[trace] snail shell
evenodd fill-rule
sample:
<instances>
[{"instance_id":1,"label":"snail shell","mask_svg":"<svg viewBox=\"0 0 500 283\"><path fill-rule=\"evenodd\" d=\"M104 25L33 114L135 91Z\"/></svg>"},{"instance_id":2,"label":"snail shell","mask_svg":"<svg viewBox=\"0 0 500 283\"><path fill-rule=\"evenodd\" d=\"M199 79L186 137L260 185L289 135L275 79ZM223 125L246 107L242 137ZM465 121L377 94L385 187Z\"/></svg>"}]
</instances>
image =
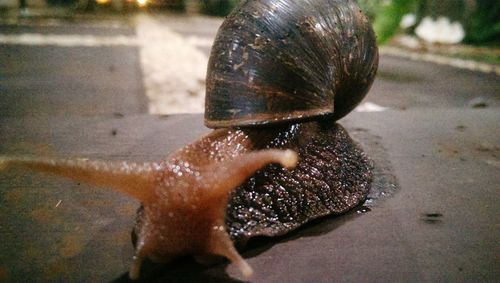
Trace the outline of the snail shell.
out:
<instances>
[{"instance_id":1,"label":"snail shell","mask_svg":"<svg viewBox=\"0 0 500 283\"><path fill-rule=\"evenodd\" d=\"M366 19L354 1L326 0L248 0L232 13L219 30L208 65L205 123L211 127L223 127L182 148L163 161L146 163L92 161L84 159L57 160L10 157L0 156L0 171L13 165L60 175L98 186L108 187L140 200L144 206L137 215L136 236L136 251L130 273L131 278L139 278L141 264L145 258L164 261L183 255L205 256L210 255L224 256L236 264L244 275L249 276L253 271L235 249L233 242L245 243L249 238L260 235L271 236L282 235L313 219L329 214L343 213L366 199L372 176L370 161L335 121L350 112L365 95L373 81L378 62L378 54L373 33ZM242 127L256 124L273 124L256 127Z\"/></svg>"},{"instance_id":2,"label":"snail shell","mask_svg":"<svg viewBox=\"0 0 500 283\"><path fill-rule=\"evenodd\" d=\"M299 1L279 0L257 0L245 1L227 17L218 32L208 64L205 112L205 124L209 127L239 126L270 123L278 121L294 120L323 115L333 115L336 121L351 111L363 98L372 84L378 65L378 51L373 31L366 17L353 0L303 0Z\"/></svg>"}]
</instances>

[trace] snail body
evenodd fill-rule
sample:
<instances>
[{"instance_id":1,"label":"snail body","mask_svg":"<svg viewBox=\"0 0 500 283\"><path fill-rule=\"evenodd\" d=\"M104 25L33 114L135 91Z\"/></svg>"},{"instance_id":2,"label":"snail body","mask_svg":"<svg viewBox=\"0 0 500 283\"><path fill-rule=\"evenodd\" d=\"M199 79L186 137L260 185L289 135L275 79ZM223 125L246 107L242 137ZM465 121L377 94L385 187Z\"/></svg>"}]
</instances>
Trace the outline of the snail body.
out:
<instances>
[{"instance_id":1,"label":"snail body","mask_svg":"<svg viewBox=\"0 0 500 283\"><path fill-rule=\"evenodd\" d=\"M267 166L260 170L232 192L226 211L226 226L231 237L237 245L243 247L250 238L258 236L277 236L285 234L316 218L327 215L344 213L364 201L368 193L372 178L371 163L364 153L349 136L343 127L336 123L318 122L314 121L280 126L275 132L264 129L241 130L234 132L232 136L246 141L250 144L245 150L252 151L273 148L291 150L297 153L299 161L294 169L285 169L273 164Z\"/></svg>"},{"instance_id":2,"label":"snail body","mask_svg":"<svg viewBox=\"0 0 500 283\"><path fill-rule=\"evenodd\" d=\"M202 260L207 256L216 255L225 257L238 266L244 275L249 276L253 271L235 249L234 243L243 245L250 237L282 235L313 219L326 215L342 213L356 206L366 198L371 180L370 161L336 121L354 108L365 95L373 81L378 62L378 54L373 31L354 1L326 0L255 0L242 2L221 26L212 50L207 73L205 125L218 129L175 152L162 161L141 163L93 161L80 159L60 160L0 157L0 169L12 166L20 166L64 176L93 185L112 188L140 200L143 206L135 218L136 251L130 273L130 278L139 278L141 262L146 258L161 261L167 261L178 256L193 255Z\"/></svg>"},{"instance_id":3,"label":"snail body","mask_svg":"<svg viewBox=\"0 0 500 283\"><path fill-rule=\"evenodd\" d=\"M261 128L218 129L179 150L168 158L160 167L171 169L157 173L161 185L151 199L163 201L168 200L167 206L144 205L137 215L135 229L139 251L141 243L155 246L150 249L155 259L167 259L182 255L194 255L198 258L208 255L223 255L239 265L243 274L248 274L248 267L240 257L235 255L233 243L243 247L250 238L258 236L276 236L285 234L312 220L325 215L343 213L356 206L366 198L372 177L370 161L339 124L313 121ZM226 245L222 251L215 251L210 240L216 238ZM218 192L216 196L204 195L206 191L213 193ZM184 187L171 190L180 184ZM177 191L182 192L182 197L177 196ZM261 155L255 160L253 154Z\"/></svg>"},{"instance_id":4,"label":"snail body","mask_svg":"<svg viewBox=\"0 0 500 283\"><path fill-rule=\"evenodd\" d=\"M233 239L244 243L250 236L263 235L272 236L283 234L312 219L323 215L343 212L362 202L368 191L368 185L371 179L366 158L359 153L345 131L334 122L346 115L364 98L374 79L378 64L378 51L372 29L366 18L354 1L332 0L308 0L300 1L278 0L260 0L256 1L245 1L227 17L220 28L215 40L208 65L205 111L205 125L214 128L224 127L239 128L253 146L252 150L267 148L288 148L298 152L300 160L298 168L287 174L268 167L234 192L228 207L226 224ZM351 154L348 159L356 165L335 161L343 154ZM293 203L292 207L280 206L278 199ZM227 132L228 140L235 140L234 132ZM343 144L343 150L336 150Z\"/></svg>"}]
</instances>

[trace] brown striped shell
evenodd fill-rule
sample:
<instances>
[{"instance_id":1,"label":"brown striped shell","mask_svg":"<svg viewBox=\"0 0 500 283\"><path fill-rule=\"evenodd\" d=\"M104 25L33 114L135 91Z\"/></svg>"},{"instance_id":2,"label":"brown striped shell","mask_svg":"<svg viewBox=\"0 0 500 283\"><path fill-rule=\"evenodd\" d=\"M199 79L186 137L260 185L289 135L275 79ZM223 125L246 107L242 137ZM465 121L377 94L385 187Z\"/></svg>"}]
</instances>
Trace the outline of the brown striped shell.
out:
<instances>
[{"instance_id":1,"label":"brown striped shell","mask_svg":"<svg viewBox=\"0 0 500 283\"><path fill-rule=\"evenodd\" d=\"M326 115L333 115L336 120L348 113L363 99L374 79L378 63L378 52L373 31L367 19L354 0L303 0L299 1L279 0L253 0L244 2L228 16L219 30L211 52L207 75L205 114L205 124L212 128L261 124Z\"/></svg>"}]
</instances>

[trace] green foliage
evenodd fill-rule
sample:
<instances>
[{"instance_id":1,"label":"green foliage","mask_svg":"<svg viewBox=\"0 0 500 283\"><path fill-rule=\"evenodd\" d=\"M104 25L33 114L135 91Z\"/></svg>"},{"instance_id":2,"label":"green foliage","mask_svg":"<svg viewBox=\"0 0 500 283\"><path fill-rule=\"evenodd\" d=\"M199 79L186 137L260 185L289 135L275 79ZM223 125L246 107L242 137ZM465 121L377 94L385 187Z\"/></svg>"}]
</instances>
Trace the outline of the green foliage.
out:
<instances>
[{"instance_id":1,"label":"green foliage","mask_svg":"<svg viewBox=\"0 0 500 283\"><path fill-rule=\"evenodd\" d=\"M416 13L418 22L425 16L432 15L432 5L451 5L455 2L449 1L444 4L438 0L430 0L432 1L422 0L358 0L359 3L362 8L372 20L377 39L380 44L386 43L398 30L400 21L404 15L411 12ZM470 16L465 16L462 20L466 33L465 42L475 44L487 44L500 45L500 1L496 0L473 0L475 7L474 11Z\"/></svg>"},{"instance_id":2,"label":"green foliage","mask_svg":"<svg viewBox=\"0 0 500 283\"><path fill-rule=\"evenodd\" d=\"M387 4L380 7L374 21L373 25L375 32L377 36L377 41L381 44L386 43L395 33L398 29L402 18L404 15L414 10L416 0L393 0Z\"/></svg>"},{"instance_id":3,"label":"green foliage","mask_svg":"<svg viewBox=\"0 0 500 283\"><path fill-rule=\"evenodd\" d=\"M485 44L491 43L495 45L500 45L500 2L484 0L482 1L477 1L477 8L465 23L466 36L465 41L474 44Z\"/></svg>"},{"instance_id":4,"label":"green foliage","mask_svg":"<svg viewBox=\"0 0 500 283\"><path fill-rule=\"evenodd\" d=\"M356 0L361 8L371 21L373 25L379 44L384 44L398 31L401 20L404 15L412 12L417 14L417 21L429 13L427 0ZM478 44L487 43L500 44L500 1L496 0L474 0L477 6L477 8L473 14L465 19L464 25L466 32L465 42ZM201 4L201 11L206 14L218 16L226 16L239 4L240 0L200 0Z\"/></svg>"},{"instance_id":5,"label":"green foliage","mask_svg":"<svg viewBox=\"0 0 500 283\"><path fill-rule=\"evenodd\" d=\"M218 16L225 16L231 12L233 8L237 6L239 2L239 0L202 0L201 3L201 11L206 14Z\"/></svg>"},{"instance_id":6,"label":"green foliage","mask_svg":"<svg viewBox=\"0 0 500 283\"><path fill-rule=\"evenodd\" d=\"M357 2L365 14L367 15L371 22L373 22L383 2L383 0L358 0Z\"/></svg>"}]
</instances>

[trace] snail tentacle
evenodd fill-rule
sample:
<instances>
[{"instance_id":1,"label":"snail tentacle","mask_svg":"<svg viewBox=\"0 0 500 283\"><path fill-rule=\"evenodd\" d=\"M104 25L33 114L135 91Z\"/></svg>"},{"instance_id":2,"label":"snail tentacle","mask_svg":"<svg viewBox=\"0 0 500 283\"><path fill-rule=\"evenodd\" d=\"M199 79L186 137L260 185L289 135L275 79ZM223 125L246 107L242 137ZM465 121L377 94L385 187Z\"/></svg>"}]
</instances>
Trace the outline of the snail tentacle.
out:
<instances>
[{"instance_id":1,"label":"snail tentacle","mask_svg":"<svg viewBox=\"0 0 500 283\"><path fill-rule=\"evenodd\" d=\"M249 264L245 261L237 251L235 247L226 230L227 229L213 229L210 235L210 246L209 248L211 253L222 256L230 260L234 264L235 264L240 271L244 277L248 278L252 276L253 270ZM214 228L223 227L222 222L220 226L214 226Z\"/></svg>"},{"instance_id":2,"label":"snail tentacle","mask_svg":"<svg viewBox=\"0 0 500 283\"><path fill-rule=\"evenodd\" d=\"M156 261L181 255L216 255L226 257L239 268L243 275L247 277L252 274L252 269L237 252L225 226L225 215L229 197L229 192L240 185L258 170L270 163L279 163L286 167L292 167L296 165L298 158L295 152L288 150L263 150L241 154L236 158L220 161L214 161L196 168L187 166L183 172L177 164L184 163L180 155L174 155L170 161L162 163L165 170L158 172L157 178L158 182L154 188L156 196L150 203L144 203L143 215L140 220L141 224L138 233L138 244L136 248L136 254L130 274L131 279L138 276L138 269L142 260L146 256Z\"/></svg>"},{"instance_id":3,"label":"snail tentacle","mask_svg":"<svg viewBox=\"0 0 500 283\"><path fill-rule=\"evenodd\" d=\"M362 202L367 196L372 177L370 162L342 128L334 122L347 114L363 99L373 82L378 64L378 51L373 30L354 0L256 0L243 2L227 17L217 34L208 64L206 86L205 125L214 128L223 127L175 152L165 160L158 163L108 162L83 159L45 159L6 157L0 155L0 171L10 167L21 167L62 176L99 187L108 187L142 201L142 206L137 215L134 234L137 238L136 251L129 274L132 279L139 279L141 264L146 257L155 261L169 260L178 256L192 255L204 258L214 255L226 257L247 277L252 274L252 269L236 250L232 241L241 243L257 235L274 236L281 235L321 216L344 213ZM287 168L296 167L299 153L302 160L295 170L288 171L276 166L264 166L275 162Z\"/></svg>"},{"instance_id":4,"label":"snail tentacle","mask_svg":"<svg viewBox=\"0 0 500 283\"><path fill-rule=\"evenodd\" d=\"M147 256L148 251L145 247L145 243L144 239L139 239L139 240L136 247L135 253L132 259L132 263L129 269L129 278L132 280L137 280L140 276L140 271L142 264L144 260Z\"/></svg>"},{"instance_id":5,"label":"snail tentacle","mask_svg":"<svg viewBox=\"0 0 500 283\"><path fill-rule=\"evenodd\" d=\"M147 257L157 261L187 254L210 254L224 256L237 265L243 275L248 277L252 274L252 270L235 249L224 223L225 215L230 191L236 188L263 166L272 163L279 163L286 167L294 167L298 159L297 154L290 150L278 150L274 149L244 153L233 159L209 162L206 166L192 167L180 167L179 162L184 159L178 155L159 163L108 162L84 159L59 159L16 157L0 157L0 168L21 167L41 172L67 177L74 180L96 186L112 188L140 200L144 206L144 217L139 232L135 255L129 273L130 278L138 279L142 262Z\"/></svg>"},{"instance_id":6,"label":"snail tentacle","mask_svg":"<svg viewBox=\"0 0 500 283\"><path fill-rule=\"evenodd\" d=\"M234 159L223 162L211 164L204 170L208 173L206 185L210 187L209 191L213 199L218 199L227 195L228 192L236 188L255 173L258 170L264 166L271 163L278 163L287 168L291 168L295 167L298 161L298 156L293 150L279 150L273 149L271 150L261 150L243 154Z\"/></svg>"},{"instance_id":7,"label":"snail tentacle","mask_svg":"<svg viewBox=\"0 0 500 283\"><path fill-rule=\"evenodd\" d=\"M151 194L151 190L154 179L154 172L159 170L159 165L155 163L115 162L83 159L79 158L69 159L33 158L31 157L12 157L4 156L0 158L0 170L5 170L9 168L21 167L40 172L66 177L76 181L82 182L99 187L111 188L115 190L126 194L144 202L149 201Z\"/></svg>"}]
</instances>

